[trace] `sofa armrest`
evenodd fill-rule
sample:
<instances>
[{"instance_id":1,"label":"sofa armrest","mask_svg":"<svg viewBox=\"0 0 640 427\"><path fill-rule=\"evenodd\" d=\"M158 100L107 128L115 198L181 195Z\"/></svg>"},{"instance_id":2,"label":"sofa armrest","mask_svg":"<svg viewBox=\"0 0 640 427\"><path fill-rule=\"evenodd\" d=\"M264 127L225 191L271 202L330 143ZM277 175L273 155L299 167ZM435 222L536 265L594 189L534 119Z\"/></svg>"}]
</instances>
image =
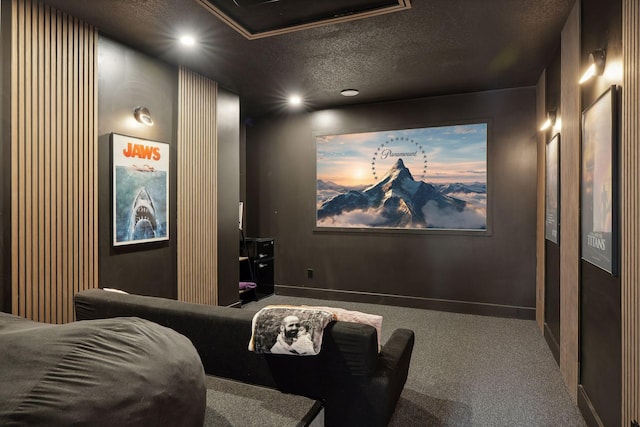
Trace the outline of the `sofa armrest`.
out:
<instances>
[{"instance_id":1,"label":"sofa armrest","mask_svg":"<svg viewBox=\"0 0 640 427\"><path fill-rule=\"evenodd\" d=\"M415 337L414 332L407 329L396 329L383 347L379 355L376 369L370 377L349 377L343 382L333 385L333 389L328 393L325 403L325 425L330 426L365 425L370 426L386 426L390 420L407 379Z\"/></svg>"},{"instance_id":2,"label":"sofa armrest","mask_svg":"<svg viewBox=\"0 0 640 427\"><path fill-rule=\"evenodd\" d=\"M401 371L404 375L403 384L406 380L411 356L415 340L415 335L413 331L408 329L396 329L381 350L380 354L381 362L377 374L379 375L382 371L395 372Z\"/></svg>"}]
</instances>

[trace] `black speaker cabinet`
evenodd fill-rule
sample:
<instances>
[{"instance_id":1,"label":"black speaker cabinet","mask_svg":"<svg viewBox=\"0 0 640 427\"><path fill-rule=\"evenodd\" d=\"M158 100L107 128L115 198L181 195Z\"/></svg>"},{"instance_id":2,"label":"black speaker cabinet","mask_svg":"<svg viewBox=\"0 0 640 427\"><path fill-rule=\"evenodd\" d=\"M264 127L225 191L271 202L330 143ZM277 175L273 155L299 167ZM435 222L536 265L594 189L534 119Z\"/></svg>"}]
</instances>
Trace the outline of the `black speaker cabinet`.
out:
<instances>
[{"instance_id":1,"label":"black speaker cabinet","mask_svg":"<svg viewBox=\"0 0 640 427\"><path fill-rule=\"evenodd\" d=\"M247 247L247 254L250 260L253 271L254 280L257 285L257 293L261 296L273 294L274 290L274 274L275 246L274 239L269 237L260 238L252 237L248 237L245 239Z\"/></svg>"},{"instance_id":2,"label":"black speaker cabinet","mask_svg":"<svg viewBox=\"0 0 640 427\"><path fill-rule=\"evenodd\" d=\"M261 238L248 237L244 240L246 240L248 255L251 259L258 260L266 258L274 258L274 239L269 237Z\"/></svg>"},{"instance_id":3,"label":"black speaker cabinet","mask_svg":"<svg viewBox=\"0 0 640 427\"><path fill-rule=\"evenodd\" d=\"M274 258L267 258L260 260L255 260L253 266L257 287L257 291L259 294L268 295L273 294L274 290Z\"/></svg>"}]
</instances>

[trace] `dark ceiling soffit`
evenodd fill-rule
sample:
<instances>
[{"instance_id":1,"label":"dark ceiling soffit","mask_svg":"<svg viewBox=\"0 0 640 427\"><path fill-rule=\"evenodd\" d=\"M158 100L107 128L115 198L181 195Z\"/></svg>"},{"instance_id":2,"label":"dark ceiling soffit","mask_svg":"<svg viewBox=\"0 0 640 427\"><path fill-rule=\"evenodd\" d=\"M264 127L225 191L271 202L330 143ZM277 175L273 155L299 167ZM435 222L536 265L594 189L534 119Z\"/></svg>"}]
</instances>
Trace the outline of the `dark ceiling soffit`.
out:
<instances>
[{"instance_id":1,"label":"dark ceiling soffit","mask_svg":"<svg viewBox=\"0 0 640 427\"><path fill-rule=\"evenodd\" d=\"M327 25L355 20L367 18L398 11L406 10L411 8L410 0L397 0L397 4L376 9L353 13L348 15L325 19L312 22L265 31L252 33L207 0L194 0L210 12L246 38L251 40L273 36L317 27Z\"/></svg>"}]
</instances>

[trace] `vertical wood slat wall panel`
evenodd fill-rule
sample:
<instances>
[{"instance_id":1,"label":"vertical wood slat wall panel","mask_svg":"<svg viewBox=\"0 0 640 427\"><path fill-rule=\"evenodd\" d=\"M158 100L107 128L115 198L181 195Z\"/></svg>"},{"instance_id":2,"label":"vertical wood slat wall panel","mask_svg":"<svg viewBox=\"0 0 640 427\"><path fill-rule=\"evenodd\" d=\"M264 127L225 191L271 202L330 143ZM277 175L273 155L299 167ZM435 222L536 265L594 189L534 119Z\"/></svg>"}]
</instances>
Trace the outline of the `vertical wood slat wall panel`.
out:
<instances>
[{"instance_id":1,"label":"vertical wood slat wall panel","mask_svg":"<svg viewBox=\"0 0 640 427\"><path fill-rule=\"evenodd\" d=\"M560 229L562 234L560 243L560 370L574 403L577 403L579 348L579 266L580 258L579 199L580 177L580 119L581 115L579 79L580 65L580 2L576 2L569 15L561 35L561 111L562 129L560 165L560 204L562 211L560 218Z\"/></svg>"},{"instance_id":2,"label":"vertical wood slat wall panel","mask_svg":"<svg viewBox=\"0 0 640 427\"><path fill-rule=\"evenodd\" d=\"M51 257L43 254L51 254L51 222L46 220L41 216L42 220L44 245L41 246L42 250L41 258L44 258L44 265L42 276L44 292L45 308L43 321L51 323L52 319L52 315L51 307L53 303L51 285ZM43 191L43 204L45 212L51 212L51 183L50 179L43 179L51 176L51 127L44 128L44 142L42 146L44 154L41 158L43 162L42 177L44 186ZM44 66L45 72L42 77L44 82L43 89L52 88L51 71L51 23L49 19L45 19L43 31L44 55ZM44 110L43 117L50 117L52 113L51 106L51 90L44 90ZM45 15L49 15L51 12L49 6L46 6Z\"/></svg>"},{"instance_id":3,"label":"vertical wood slat wall panel","mask_svg":"<svg viewBox=\"0 0 640 427\"><path fill-rule=\"evenodd\" d=\"M12 313L34 320L53 323L73 321L73 295L80 290L97 287L97 116L97 92L96 80L97 38L95 29L35 0L17 0L12 3L12 118L11 122L12 146Z\"/></svg>"},{"instance_id":4,"label":"vertical wood slat wall panel","mask_svg":"<svg viewBox=\"0 0 640 427\"><path fill-rule=\"evenodd\" d=\"M179 99L177 153L177 249L178 299L202 304L217 305L217 207L216 190L217 152L216 115L217 83L181 67L179 71Z\"/></svg>"},{"instance_id":5,"label":"vertical wood slat wall panel","mask_svg":"<svg viewBox=\"0 0 640 427\"><path fill-rule=\"evenodd\" d=\"M32 66L35 65L32 56L35 49L28 43L28 38L33 35L32 22L32 10L29 4L25 9L25 28L24 32L25 42L25 72L24 83L26 88L25 93L25 137L24 141L25 149L25 154L23 168L23 179L25 182L25 203L23 221L25 224L25 251L28 255L32 253L33 240L32 235L32 198L33 194L32 181L32 165L33 127L29 124L33 124L33 113L34 97L32 92L33 74ZM33 280L32 275L32 265L35 263L29 263L25 256L25 282L24 287L25 311L24 315L29 318L32 318L32 297L33 293L32 284Z\"/></svg>"},{"instance_id":6,"label":"vertical wood slat wall panel","mask_svg":"<svg viewBox=\"0 0 640 427\"><path fill-rule=\"evenodd\" d=\"M621 250L622 356L622 426L629 426L631 420L640 420L640 243L640 111L640 3L636 0L623 0L623 68L621 154L621 234L622 238Z\"/></svg>"}]
</instances>

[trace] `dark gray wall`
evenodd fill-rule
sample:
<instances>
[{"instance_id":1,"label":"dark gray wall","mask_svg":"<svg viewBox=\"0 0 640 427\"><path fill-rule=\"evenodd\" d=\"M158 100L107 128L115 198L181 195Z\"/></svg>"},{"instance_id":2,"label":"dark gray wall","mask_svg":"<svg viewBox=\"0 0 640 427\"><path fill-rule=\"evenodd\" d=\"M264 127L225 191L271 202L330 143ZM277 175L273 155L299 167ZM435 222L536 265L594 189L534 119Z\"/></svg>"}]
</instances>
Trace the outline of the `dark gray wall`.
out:
<instances>
[{"instance_id":1,"label":"dark gray wall","mask_svg":"<svg viewBox=\"0 0 640 427\"><path fill-rule=\"evenodd\" d=\"M535 296L535 228L536 198L535 87L430 98L358 106L278 117L266 117L247 127L247 201L248 235L274 237L276 241L276 292L368 301L478 313L534 318ZM489 143L488 148L491 234L487 236L425 233L343 232L315 232L315 134L344 133L448 124L489 120ZM314 269L314 279L307 279L307 269Z\"/></svg>"},{"instance_id":2,"label":"dark gray wall","mask_svg":"<svg viewBox=\"0 0 640 427\"><path fill-rule=\"evenodd\" d=\"M590 413L592 408L605 426L621 425L621 404L622 352L621 329L621 284L620 277L613 276L581 259L580 330L580 384L579 405L589 425L597 425ZM584 0L582 4L581 43L581 54L583 69L586 65L589 53L598 48L606 49L607 65L622 61L622 2L618 0L611 2L604 2L596 0ZM599 97L614 82L604 76L592 80L582 86L581 101L583 111Z\"/></svg>"},{"instance_id":3,"label":"dark gray wall","mask_svg":"<svg viewBox=\"0 0 640 427\"><path fill-rule=\"evenodd\" d=\"M555 359L558 365L560 365L560 271L560 246L548 240L545 240L545 294L544 315L545 323L544 336Z\"/></svg>"},{"instance_id":4,"label":"dark gray wall","mask_svg":"<svg viewBox=\"0 0 640 427\"><path fill-rule=\"evenodd\" d=\"M239 253L238 211L240 178L240 104L238 96L219 87L216 106L218 141L218 166L217 177L218 191L217 195L218 209L218 305L228 305L237 303L239 299L238 287L239 271L238 257Z\"/></svg>"},{"instance_id":5,"label":"dark gray wall","mask_svg":"<svg viewBox=\"0 0 640 427\"><path fill-rule=\"evenodd\" d=\"M101 36L99 41L98 60L99 98L98 113L99 155L98 159L99 209L99 287L115 287L132 293L173 298L177 298L176 245L176 172L177 98L177 70L155 59ZM109 136L111 132L135 137L153 140L170 144L170 169L169 230L170 240L166 242L127 246L112 247L112 222L110 151ZM133 118L133 109L141 105L148 108L154 120L154 126L148 127L137 123Z\"/></svg>"}]
</instances>

